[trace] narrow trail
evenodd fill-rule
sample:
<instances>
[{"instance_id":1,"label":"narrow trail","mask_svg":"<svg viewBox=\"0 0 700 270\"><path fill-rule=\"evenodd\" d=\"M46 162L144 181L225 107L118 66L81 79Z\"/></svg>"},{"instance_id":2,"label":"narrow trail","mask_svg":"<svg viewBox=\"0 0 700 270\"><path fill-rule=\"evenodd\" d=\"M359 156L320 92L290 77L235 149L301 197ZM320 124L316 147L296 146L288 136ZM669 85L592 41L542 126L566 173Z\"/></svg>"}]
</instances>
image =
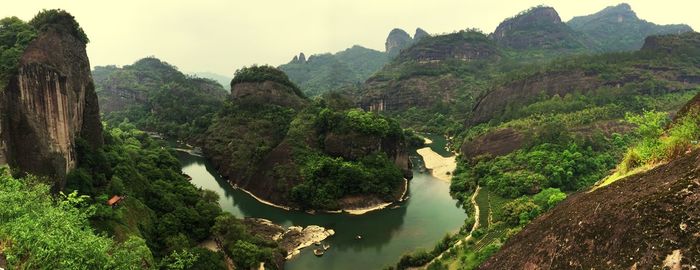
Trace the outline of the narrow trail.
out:
<instances>
[{"instance_id":1,"label":"narrow trail","mask_svg":"<svg viewBox=\"0 0 700 270\"><path fill-rule=\"evenodd\" d=\"M437 260L441 259L444 254L460 246L468 241L472 238L472 233L479 228L480 220L480 210L479 206L476 202L476 198L481 188L478 185L470 199L475 211L475 221L473 226L469 233L465 238L458 241L451 247L446 250L425 265L421 267L417 268L411 268L414 269L425 269Z\"/></svg>"}]
</instances>

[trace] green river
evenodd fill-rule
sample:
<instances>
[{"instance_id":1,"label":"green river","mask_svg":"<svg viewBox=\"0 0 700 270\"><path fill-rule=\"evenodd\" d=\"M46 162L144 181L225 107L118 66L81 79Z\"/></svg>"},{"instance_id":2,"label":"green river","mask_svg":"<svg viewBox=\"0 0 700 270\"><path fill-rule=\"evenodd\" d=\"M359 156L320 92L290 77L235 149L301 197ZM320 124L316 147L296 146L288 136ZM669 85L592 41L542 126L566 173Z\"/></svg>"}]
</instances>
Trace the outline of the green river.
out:
<instances>
[{"instance_id":1,"label":"green river","mask_svg":"<svg viewBox=\"0 0 700 270\"><path fill-rule=\"evenodd\" d=\"M277 224L285 226L296 225L300 226L317 225L335 230L336 234L325 240L331 247L323 257L315 257L312 252L313 247L307 248L286 263L285 268L290 270L337 269L378 269L395 264L403 254L419 248L431 249L445 234L456 232L463 223L466 216L464 212L449 195L449 184L418 170L424 166L421 158L413 151L411 158L414 165L413 178L410 182L410 198L398 208L378 210L362 215L334 214L309 214L298 211L288 211L262 204L241 190L233 189L225 180L221 179L212 166L203 157L184 152L178 152L183 166L182 171L193 178L192 183L197 186L217 192L220 196L220 204L222 208L240 218L247 217L255 217L268 219ZM448 153L444 150L445 140L438 136L429 136L433 141L432 146L437 153L444 155ZM361 235L363 239L357 240L356 235Z\"/></svg>"}]
</instances>

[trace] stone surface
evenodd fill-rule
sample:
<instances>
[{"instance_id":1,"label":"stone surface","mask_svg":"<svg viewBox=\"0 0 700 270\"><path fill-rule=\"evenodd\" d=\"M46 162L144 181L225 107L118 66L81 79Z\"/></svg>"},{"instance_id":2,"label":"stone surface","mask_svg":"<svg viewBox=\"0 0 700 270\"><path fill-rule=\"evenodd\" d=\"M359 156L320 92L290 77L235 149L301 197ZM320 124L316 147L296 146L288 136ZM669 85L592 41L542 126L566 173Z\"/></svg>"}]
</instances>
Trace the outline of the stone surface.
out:
<instances>
[{"instance_id":1,"label":"stone surface","mask_svg":"<svg viewBox=\"0 0 700 270\"><path fill-rule=\"evenodd\" d=\"M399 54L399 52L412 44L413 40L410 35L401 29L395 28L389 34L386 40L385 45L385 50L389 55L394 56Z\"/></svg>"},{"instance_id":2,"label":"stone surface","mask_svg":"<svg viewBox=\"0 0 700 270\"><path fill-rule=\"evenodd\" d=\"M49 29L41 33L26 49L21 58L17 75L11 78L2 97L1 137L3 142L0 147L5 149L4 158L13 168L34 174L48 176L54 180L54 189L63 188L65 174L77 165L75 148L77 138L82 137L93 146L100 146L102 142L102 126L100 120L98 103L90 71L90 66L83 43L72 36Z\"/></svg>"}]
</instances>

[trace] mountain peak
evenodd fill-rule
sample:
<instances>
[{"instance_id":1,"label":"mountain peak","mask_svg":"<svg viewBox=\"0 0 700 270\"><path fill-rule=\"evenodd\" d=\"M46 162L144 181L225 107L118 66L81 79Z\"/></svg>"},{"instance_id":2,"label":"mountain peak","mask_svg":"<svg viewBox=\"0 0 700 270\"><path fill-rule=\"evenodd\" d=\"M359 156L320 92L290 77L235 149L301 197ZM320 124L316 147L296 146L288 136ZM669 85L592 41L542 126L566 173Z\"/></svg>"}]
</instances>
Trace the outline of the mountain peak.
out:
<instances>
[{"instance_id":1,"label":"mountain peak","mask_svg":"<svg viewBox=\"0 0 700 270\"><path fill-rule=\"evenodd\" d=\"M503 21L492 34L492 38L499 44L516 49L541 48L578 48L583 47L581 43L576 37L574 31L563 23L558 13L554 8L546 6L537 6L524 11L510 18Z\"/></svg>"},{"instance_id":2,"label":"mountain peak","mask_svg":"<svg viewBox=\"0 0 700 270\"><path fill-rule=\"evenodd\" d=\"M413 38L416 42L425 37L431 36L430 35L430 34L424 30L419 27L415 30L414 38L413 36Z\"/></svg>"},{"instance_id":3,"label":"mountain peak","mask_svg":"<svg viewBox=\"0 0 700 270\"><path fill-rule=\"evenodd\" d=\"M386 52L390 55L397 55L403 49L409 46L413 41L411 37L407 32L399 28L395 28L390 31L385 43L385 48Z\"/></svg>"},{"instance_id":4,"label":"mountain peak","mask_svg":"<svg viewBox=\"0 0 700 270\"><path fill-rule=\"evenodd\" d=\"M574 17L567 23L572 29L585 34L597 42L599 47L605 51L627 51L639 49L642 45L645 38L652 35L669 34L677 34L692 31L692 28L686 25L659 25L640 19L632 9L629 4L623 3L616 6L609 6L598 12L590 15Z\"/></svg>"}]
</instances>

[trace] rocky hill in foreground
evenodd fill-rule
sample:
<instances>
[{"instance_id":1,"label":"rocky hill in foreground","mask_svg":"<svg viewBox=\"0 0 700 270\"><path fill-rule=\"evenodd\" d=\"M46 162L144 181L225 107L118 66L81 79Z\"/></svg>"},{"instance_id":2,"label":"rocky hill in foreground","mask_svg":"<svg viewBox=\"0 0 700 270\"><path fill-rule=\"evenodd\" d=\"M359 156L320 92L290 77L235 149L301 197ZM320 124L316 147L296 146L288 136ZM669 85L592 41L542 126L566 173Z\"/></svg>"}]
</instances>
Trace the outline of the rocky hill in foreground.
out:
<instances>
[{"instance_id":1,"label":"rocky hill in foreground","mask_svg":"<svg viewBox=\"0 0 700 270\"><path fill-rule=\"evenodd\" d=\"M63 188L66 174L78 165L76 150L77 139L82 138L95 147L102 146L102 131L97 98L91 76L89 61L85 50L88 40L71 15L62 11L51 10L41 13L27 25L15 18L3 19L9 32L14 27L24 26L25 32L17 35L35 37L24 48L14 47L21 42L0 45L0 50L9 49L3 55L3 62L11 60L11 50L15 49L20 52L14 69L5 71L1 76L7 80L0 90L0 164L6 163L20 171L54 178L54 188L59 189ZM4 33L8 38L15 33Z\"/></svg>"},{"instance_id":2,"label":"rocky hill in foreground","mask_svg":"<svg viewBox=\"0 0 700 270\"><path fill-rule=\"evenodd\" d=\"M532 222L519 233L509 239L499 251L482 265L481 269L695 269L700 262L700 152L692 141L697 139L698 133L690 130L698 130L698 108L697 95L682 111L661 138L653 152L662 156L652 161L660 165L647 171L630 175L594 190L575 194ZM645 167L638 161L630 162L632 156L628 154L617 169L618 173L628 166ZM636 148L648 147L641 143L627 153L633 153ZM615 180L609 177L606 182ZM690 131L683 133L678 130Z\"/></svg>"}]
</instances>

